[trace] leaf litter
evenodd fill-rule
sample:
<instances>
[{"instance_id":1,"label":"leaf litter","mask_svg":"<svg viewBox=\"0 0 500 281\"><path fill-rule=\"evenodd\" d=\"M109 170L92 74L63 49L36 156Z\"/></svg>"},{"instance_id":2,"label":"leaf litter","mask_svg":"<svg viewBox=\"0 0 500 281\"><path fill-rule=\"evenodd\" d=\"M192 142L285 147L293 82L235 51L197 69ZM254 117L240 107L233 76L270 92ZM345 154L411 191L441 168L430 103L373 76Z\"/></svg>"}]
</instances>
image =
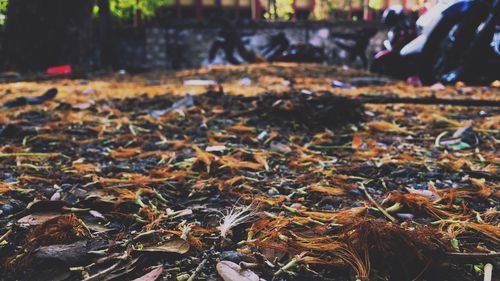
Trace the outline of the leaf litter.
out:
<instances>
[{"instance_id":1,"label":"leaf litter","mask_svg":"<svg viewBox=\"0 0 500 281\"><path fill-rule=\"evenodd\" d=\"M402 97L430 93L430 89L395 84L323 91L331 81L361 75L308 65L300 69L295 65L225 67L179 72L176 79L207 79L224 80L223 87L213 87L183 97L152 90L147 95L135 81L125 82L125 94L112 97L102 82L96 83L91 103L88 95L71 97L65 92L76 85L66 82L57 98L0 112L1 126L14 126L30 134L6 134L1 137L0 157L0 256L2 279L78 280L346 280L476 280L490 265L499 269L499 247L500 227L498 166L499 108L411 104L359 104L351 98L364 92L384 94L390 92ZM243 71L255 82L244 91L255 91L254 97L232 88L231 79L239 81ZM498 96L497 88L471 88L466 98L491 99ZM437 93L442 98L463 98L459 87L447 87ZM296 83L283 89L273 84L280 76ZM258 92L252 85L259 85L266 93ZM74 106L87 101L87 106ZM56 261L59 266L46 266Z\"/></svg>"}]
</instances>

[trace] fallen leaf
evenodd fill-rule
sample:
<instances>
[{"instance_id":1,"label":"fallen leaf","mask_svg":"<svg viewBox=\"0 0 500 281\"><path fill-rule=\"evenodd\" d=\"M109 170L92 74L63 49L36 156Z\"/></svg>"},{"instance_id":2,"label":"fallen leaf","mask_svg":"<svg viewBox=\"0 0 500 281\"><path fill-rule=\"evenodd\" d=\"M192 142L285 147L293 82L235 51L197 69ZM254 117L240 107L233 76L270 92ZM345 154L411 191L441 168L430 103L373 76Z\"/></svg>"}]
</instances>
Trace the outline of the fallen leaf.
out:
<instances>
[{"instance_id":1,"label":"fallen leaf","mask_svg":"<svg viewBox=\"0 0 500 281\"><path fill-rule=\"evenodd\" d=\"M486 183L485 179L482 179L470 178L470 182L475 186L478 188L477 194L479 197L486 198L490 197L493 193L493 189L489 186Z\"/></svg>"},{"instance_id":2,"label":"fallen leaf","mask_svg":"<svg viewBox=\"0 0 500 281\"><path fill-rule=\"evenodd\" d=\"M316 185L311 185L313 186L309 186L309 188L310 190L322 193L325 193L329 195L334 196L344 195L346 192L344 189L336 187L332 187Z\"/></svg>"},{"instance_id":3,"label":"fallen leaf","mask_svg":"<svg viewBox=\"0 0 500 281\"><path fill-rule=\"evenodd\" d=\"M454 132L452 137L454 138L458 138L462 136L468 129L472 127L472 121L467 121L469 122L465 122L464 125L459 128Z\"/></svg>"},{"instance_id":4,"label":"fallen leaf","mask_svg":"<svg viewBox=\"0 0 500 281\"><path fill-rule=\"evenodd\" d=\"M167 242L161 245L149 247L146 247L139 251L146 252L166 252L173 253L184 254L188 252L190 247L189 243L185 240L181 239L175 239Z\"/></svg>"},{"instance_id":5,"label":"fallen leaf","mask_svg":"<svg viewBox=\"0 0 500 281\"><path fill-rule=\"evenodd\" d=\"M56 192L51 196L50 201L59 201L61 199L61 195L59 191Z\"/></svg>"},{"instance_id":6,"label":"fallen leaf","mask_svg":"<svg viewBox=\"0 0 500 281\"><path fill-rule=\"evenodd\" d=\"M73 105L73 108L80 109L80 110L84 110L89 108L94 104L87 102L83 102L85 103L79 103L75 105Z\"/></svg>"},{"instance_id":7,"label":"fallen leaf","mask_svg":"<svg viewBox=\"0 0 500 281\"><path fill-rule=\"evenodd\" d=\"M242 125L234 125L229 127L228 126L227 130L235 132L240 132L242 133L247 132L249 133L255 131L255 129L256 128Z\"/></svg>"},{"instance_id":8,"label":"fallen leaf","mask_svg":"<svg viewBox=\"0 0 500 281\"><path fill-rule=\"evenodd\" d=\"M0 185L0 194L3 193L13 190L16 188L15 185L7 183L1 182Z\"/></svg>"},{"instance_id":9,"label":"fallen leaf","mask_svg":"<svg viewBox=\"0 0 500 281\"><path fill-rule=\"evenodd\" d=\"M447 88L441 83L439 82L437 83L436 83L429 87L431 88L428 89L433 90L443 90Z\"/></svg>"},{"instance_id":10,"label":"fallen leaf","mask_svg":"<svg viewBox=\"0 0 500 281\"><path fill-rule=\"evenodd\" d=\"M220 160L220 163L232 169L240 169L245 168L255 170L260 170L263 168L263 164L246 161L240 160L231 156L222 156Z\"/></svg>"},{"instance_id":11,"label":"fallen leaf","mask_svg":"<svg viewBox=\"0 0 500 281\"><path fill-rule=\"evenodd\" d=\"M187 93L185 97L179 100L172 104L169 108L162 110L155 110L151 112L151 116L158 118L167 113L175 111L182 110L185 108L190 107L194 105L194 100L192 95L188 93Z\"/></svg>"},{"instance_id":12,"label":"fallen leaf","mask_svg":"<svg viewBox=\"0 0 500 281\"><path fill-rule=\"evenodd\" d=\"M286 153L290 153L292 150L289 146L281 143L272 141L269 148L270 150L271 151L286 154Z\"/></svg>"},{"instance_id":13,"label":"fallen leaf","mask_svg":"<svg viewBox=\"0 0 500 281\"><path fill-rule=\"evenodd\" d=\"M253 156L256 161L263 166L264 166L265 170L268 171L270 170L269 165L268 165L266 157L261 153L254 153Z\"/></svg>"},{"instance_id":14,"label":"fallen leaf","mask_svg":"<svg viewBox=\"0 0 500 281\"><path fill-rule=\"evenodd\" d=\"M226 146L222 145L217 145L215 146L207 146L205 149L205 151L210 152L222 152L227 149Z\"/></svg>"},{"instance_id":15,"label":"fallen leaf","mask_svg":"<svg viewBox=\"0 0 500 281\"><path fill-rule=\"evenodd\" d=\"M195 145L194 144L193 148L195 151L197 159L202 162L207 166L210 166L215 157L214 155L204 151L197 146Z\"/></svg>"},{"instance_id":16,"label":"fallen leaf","mask_svg":"<svg viewBox=\"0 0 500 281\"><path fill-rule=\"evenodd\" d=\"M132 280L135 281L155 281L160 276L163 271L163 266L161 266L154 269L148 273L138 278Z\"/></svg>"},{"instance_id":17,"label":"fallen leaf","mask_svg":"<svg viewBox=\"0 0 500 281\"><path fill-rule=\"evenodd\" d=\"M352 148L356 149L361 147L362 143L363 145L363 141L362 139L358 134L354 134L353 136L352 143Z\"/></svg>"},{"instance_id":18,"label":"fallen leaf","mask_svg":"<svg viewBox=\"0 0 500 281\"><path fill-rule=\"evenodd\" d=\"M260 277L252 271L248 269L243 269L237 264L233 262L227 261L220 261L216 266L217 271L224 281L259 281Z\"/></svg>"},{"instance_id":19,"label":"fallen leaf","mask_svg":"<svg viewBox=\"0 0 500 281\"><path fill-rule=\"evenodd\" d=\"M74 243L70 244L60 244L38 247L33 253L33 258L40 260L52 260L56 259L62 261L68 265L75 265L79 263L84 262L88 257L90 251L98 250L107 244L104 240L86 240L84 241L78 241Z\"/></svg>"},{"instance_id":20,"label":"fallen leaf","mask_svg":"<svg viewBox=\"0 0 500 281\"><path fill-rule=\"evenodd\" d=\"M432 201L434 201L440 199L439 195L436 193L430 190L423 190L407 188L407 190L410 194L414 194L425 197L426 198Z\"/></svg>"},{"instance_id":21,"label":"fallen leaf","mask_svg":"<svg viewBox=\"0 0 500 281\"><path fill-rule=\"evenodd\" d=\"M107 220L106 219L100 212L94 210L90 210L89 213L93 216L97 218L99 218L103 220Z\"/></svg>"},{"instance_id":22,"label":"fallen leaf","mask_svg":"<svg viewBox=\"0 0 500 281\"><path fill-rule=\"evenodd\" d=\"M49 220L59 216L62 215L59 213L34 213L21 218L17 221L20 224L28 225L33 226L40 225Z\"/></svg>"},{"instance_id":23,"label":"fallen leaf","mask_svg":"<svg viewBox=\"0 0 500 281\"><path fill-rule=\"evenodd\" d=\"M396 124L391 123L384 121L372 121L367 124L370 129L374 131L383 132L391 132L408 133L408 131L400 127Z\"/></svg>"},{"instance_id":24,"label":"fallen leaf","mask_svg":"<svg viewBox=\"0 0 500 281\"><path fill-rule=\"evenodd\" d=\"M90 163L73 163L72 166L72 168L76 169L77 171L82 173L89 172L97 172L101 170L95 165Z\"/></svg>"}]
</instances>

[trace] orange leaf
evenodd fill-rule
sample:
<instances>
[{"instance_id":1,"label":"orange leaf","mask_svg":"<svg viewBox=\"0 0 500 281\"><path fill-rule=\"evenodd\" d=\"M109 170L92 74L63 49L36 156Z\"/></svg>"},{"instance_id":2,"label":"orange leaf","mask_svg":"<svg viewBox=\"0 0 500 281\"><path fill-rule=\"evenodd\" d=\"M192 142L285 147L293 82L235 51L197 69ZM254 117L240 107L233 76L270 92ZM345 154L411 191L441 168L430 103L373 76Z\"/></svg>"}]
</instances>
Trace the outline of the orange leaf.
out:
<instances>
[{"instance_id":1,"label":"orange leaf","mask_svg":"<svg viewBox=\"0 0 500 281\"><path fill-rule=\"evenodd\" d=\"M122 148L122 147L115 150L114 150L109 153L111 157L116 158L128 158L135 155L140 153L143 150L139 147L129 148Z\"/></svg>"},{"instance_id":2,"label":"orange leaf","mask_svg":"<svg viewBox=\"0 0 500 281\"><path fill-rule=\"evenodd\" d=\"M269 165L268 165L266 157L261 153L254 153L253 156L256 161L264 167L266 171L269 171Z\"/></svg>"},{"instance_id":3,"label":"orange leaf","mask_svg":"<svg viewBox=\"0 0 500 281\"><path fill-rule=\"evenodd\" d=\"M324 193L329 194L327 195L336 196L343 195L347 192L344 189L336 187L332 187L316 185L311 185L313 186L309 186L309 189L313 191Z\"/></svg>"},{"instance_id":4,"label":"orange leaf","mask_svg":"<svg viewBox=\"0 0 500 281\"><path fill-rule=\"evenodd\" d=\"M72 166L72 168L82 173L87 172L97 172L101 170L95 165L90 163L73 163Z\"/></svg>"},{"instance_id":5,"label":"orange leaf","mask_svg":"<svg viewBox=\"0 0 500 281\"><path fill-rule=\"evenodd\" d=\"M357 134L355 134L354 136L353 134L352 144L352 148L356 149L361 147L361 146L363 143L363 141L361 137Z\"/></svg>"},{"instance_id":6,"label":"orange leaf","mask_svg":"<svg viewBox=\"0 0 500 281\"><path fill-rule=\"evenodd\" d=\"M216 157L212 154L204 151L197 146L193 144L193 148L195 151L197 159L202 162L207 166L210 166L213 160L215 160Z\"/></svg>"},{"instance_id":7,"label":"orange leaf","mask_svg":"<svg viewBox=\"0 0 500 281\"><path fill-rule=\"evenodd\" d=\"M251 132L255 131L255 129L254 127L250 127L242 125L235 125L228 127L227 130L237 132Z\"/></svg>"},{"instance_id":8,"label":"orange leaf","mask_svg":"<svg viewBox=\"0 0 500 281\"><path fill-rule=\"evenodd\" d=\"M237 159L231 156L222 156L220 160L221 164L228 167L232 169L239 170L237 169L245 168L255 170L261 170L263 167L263 165L259 163L250 162Z\"/></svg>"},{"instance_id":9,"label":"orange leaf","mask_svg":"<svg viewBox=\"0 0 500 281\"><path fill-rule=\"evenodd\" d=\"M477 193L480 197L487 198L493 194L493 192L492 188L487 185L485 179L482 179L470 178L471 183L479 189L477 192Z\"/></svg>"},{"instance_id":10,"label":"orange leaf","mask_svg":"<svg viewBox=\"0 0 500 281\"><path fill-rule=\"evenodd\" d=\"M0 194L3 193L7 192L14 189L16 188L13 188L13 185L5 183L1 182L3 183L0 183Z\"/></svg>"}]
</instances>

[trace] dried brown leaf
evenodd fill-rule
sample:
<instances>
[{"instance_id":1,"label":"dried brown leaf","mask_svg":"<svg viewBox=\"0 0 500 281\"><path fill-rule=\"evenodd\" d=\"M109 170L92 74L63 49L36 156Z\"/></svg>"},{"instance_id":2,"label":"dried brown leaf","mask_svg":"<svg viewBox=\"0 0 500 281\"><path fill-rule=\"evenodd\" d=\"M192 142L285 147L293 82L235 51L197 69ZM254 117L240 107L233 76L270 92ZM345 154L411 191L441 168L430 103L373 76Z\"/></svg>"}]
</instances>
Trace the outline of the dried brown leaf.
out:
<instances>
[{"instance_id":1,"label":"dried brown leaf","mask_svg":"<svg viewBox=\"0 0 500 281\"><path fill-rule=\"evenodd\" d=\"M49 220L59 216L62 215L59 213L35 213L28 215L21 218L17 221L19 224L23 224L33 226L40 225Z\"/></svg>"},{"instance_id":2,"label":"dried brown leaf","mask_svg":"<svg viewBox=\"0 0 500 281\"><path fill-rule=\"evenodd\" d=\"M163 266L161 266L154 269L148 273L140 277L133 280L134 281L155 281L160 276L163 271Z\"/></svg>"},{"instance_id":3,"label":"dried brown leaf","mask_svg":"<svg viewBox=\"0 0 500 281\"><path fill-rule=\"evenodd\" d=\"M167 241L167 242L157 246L154 246L146 247L139 251L146 252L158 252L173 253L184 254L188 252L190 248L190 245L188 241L181 239L172 239L174 240Z\"/></svg>"}]
</instances>

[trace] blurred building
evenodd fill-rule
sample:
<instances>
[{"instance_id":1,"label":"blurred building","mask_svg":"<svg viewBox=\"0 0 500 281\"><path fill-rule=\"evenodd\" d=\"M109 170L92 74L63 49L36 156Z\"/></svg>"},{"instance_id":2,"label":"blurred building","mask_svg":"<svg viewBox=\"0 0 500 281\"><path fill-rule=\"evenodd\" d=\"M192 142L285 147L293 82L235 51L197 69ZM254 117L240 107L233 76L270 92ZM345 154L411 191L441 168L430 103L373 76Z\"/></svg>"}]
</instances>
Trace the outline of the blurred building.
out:
<instances>
[{"instance_id":1,"label":"blurred building","mask_svg":"<svg viewBox=\"0 0 500 281\"><path fill-rule=\"evenodd\" d=\"M256 20L265 18L265 12L272 10L273 5L281 0L175 0L168 6L163 8L164 11L178 19L188 19L207 20L223 15L228 18L237 19L252 19ZM299 18L306 19L314 8L315 4L315 0L290 0L290 4L295 12L293 15L293 19Z\"/></svg>"},{"instance_id":2,"label":"blurred building","mask_svg":"<svg viewBox=\"0 0 500 281\"><path fill-rule=\"evenodd\" d=\"M170 4L162 9L175 19L195 19L201 21L219 17L223 15L228 18L237 19L252 19L254 20L265 19L268 13L272 12L274 7L278 9L284 5L290 5L294 12L290 16L290 20L301 20L319 18L314 16L320 9L328 9L329 19L356 20L374 20L386 8L392 5L402 5L406 10L418 12L433 4L437 0L173 0Z\"/></svg>"}]
</instances>

